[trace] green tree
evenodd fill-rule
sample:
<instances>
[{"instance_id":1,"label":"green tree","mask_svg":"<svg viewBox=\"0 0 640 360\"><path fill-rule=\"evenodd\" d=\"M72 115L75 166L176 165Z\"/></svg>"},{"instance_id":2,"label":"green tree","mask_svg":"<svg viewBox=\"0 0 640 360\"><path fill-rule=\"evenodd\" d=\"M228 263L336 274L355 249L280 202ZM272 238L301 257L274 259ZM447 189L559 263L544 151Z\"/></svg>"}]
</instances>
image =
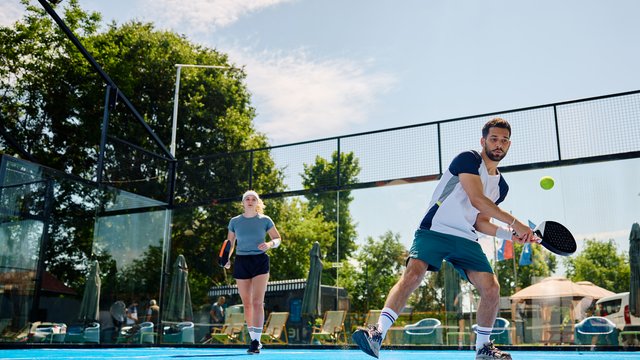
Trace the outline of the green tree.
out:
<instances>
[{"instance_id":1,"label":"green tree","mask_svg":"<svg viewBox=\"0 0 640 360\"><path fill-rule=\"evenodd\" d=\"M157 269L161 268L162 260L162 250L161 246L151 246L151 244L139 259L135 259L116 276L117 282L113 285L117 286L114 292L124 296L128 299L136 299L141 300L145 298L151 299L156 297L158 293L158 285L160 281L160 274ZM130 280L135 278L135 282Z\"/></svg>"},{"instance_id":2,"label":"green tree","mask_svg":"<svg viewBox=\"0 0 640 360\"><path fill-rule=\"evenodd\" d=\"M382 309L388 293L398 280L401 275L407 255L407 251L400 241L400 235L388 231L377 239L368 236L365 244L358 250L354 258L357 268L349 261L343 261L340 279L340 285L345 287L349 293L352 310L358 312L365 312L371 309Z\"/></svg>"},{"instance_id":3,"label":"green tree","mask_svg":"<svg viewBox=\"0 0 640 360\"><path fill-rule=\"evenodd\" d=\"M563 261L567 269L567 277L575 282L580 281L589 281L596 285L617 293L622 292L629 291L630 277L630 267L628 255L624 253L618 253L615 240L603 241L599 241L595 239L586 239L584 248L580 253L574 256L565 258Z\"/></svg>"},{"instance_id":4,"label":"green tree","mask_svg":"<svg viewBox=\"0 0 640 360\"><path fill-rule=\"evenodd\" d=\"M104 103L104 84L73 45L41 9L35 6L28 6L27 16L13 26L0 28L0 80L2 125L9 135L41 164L94 180ZM136 108L164 143L168 145L171 134L175 72L174 63L214 64L231 67L226 54L194 44L174 33L155 30L153 24L132 22L121 25L111 24L100 34L100 14L83 12L76 0L70 0L65 6L63 19ZM244 82L246 75L242 69L233 68L229 70L184 69L182 73L177 152L181 157L205 156L267 146L266 136L255 131L252 122L256 112L250 104L250 94ZM215 156L197 161L181 163L178 184L179 201L211 200L213 189L218 193L236 194L247 186L249 155L233 157ZM110 141L109 146L106 179L123 186L127 183L117 183L116 170L133 160L134 165L145 159L147 166L129 166L129 178L145 179L154 177L158 163L145 154L141 161L131 157L135 149ZM112 108L108 133L150 151L160 152L132 116L120 102ZM254 182L266 190L281 186L268 151L254 153ZM4 141L1 153L16 153ZM201 184L203 176L211 176L212 183L205 187Z\"/></svg>"},{"instance_id":5,"label":"green tree","mask_svg":"<svg viewBox=\"0 0 640 360\"><path fill-rule=\"evenodd\" d=\"M355 242L357 234L355 229L356 225L350 215L349 206L353 199L350 191L342 190L339 194L339 209L336 192L324 192L305 195L311 208L319 208L323 215L325 221L339 225L339 246L336 248L335 237L332 246L333 250L328 253L327 257L328 261L336 261L338 256L342 259L348 258L356 248ZM357 183L357 176L360 171L359 163L353 152L340 154L340 168L338 179L338 153L334 151L330 161L317 155L314 164L304 164L304 173L301 174L303 181L302 183L305 189L329 189L338 185L344 186ZM336 222L338 210L340 218Z\"/></svg>"},{"instance_id":6,"label":"green tree","mask_svg":"<svg viewBox=\"0 0 640 360\"><path fill-rule=\"evenodd\" d=\"M282 176L267 151L256 152L252 158L242 150L267 147L266 137L256 131L252 123L255 113L245 81L244 69L228 70L182 70L177 156L198 159L179 161L176 188L176 203L183 206L173 216L171 254L184 253L193 277L203 283L202 288L224 281L224 272L214 265L216 250L226 235L226 225L230 217L238 213L238 204L218 204L215 199L238 195L248 188L249 167L253 166L253 185L260 192L283 190ZM0 153L26 157L14 145L18 145L43 165L89 179L95 179L105 95L104 82L42 9L25 0L28 9L24 18L9 27L0 27L0 132ZM233 67L226 54L193 43L176 33L156 30L153 24L134 22L102 26L100 14L82 11L77 0L70 0L57 10L65 22L132 103L148 124L165 144L170 142L176 63L210 64ZM81 284L84 269L90 256L93 233L92 219L102 208L103 193L73 182L62 182L55 186L56 205L50 227L46 252L47 266L69 284ZM142 152L138 148L160 154L158 147L120 101L111 107L104 181L117 187L164 201L166 197L168 162ZM124 140L137 146L132 147L113 138ZM236 155L212 155L236 151ZM196 208L188 206L194 203L204 205Z\"/></svg>"},{"instance_id":7,"label":"green tree","mask_svg":"<svg viewBox=\"0 0 640 360\"><path fill-rule=\"evenodd\" d=\"M278 216L274 220L283 240L282 245L270 253L274 260L271 264L271 279L276 280L307 278L310 264L310 250L316 240L321 246L321 254L326 255L334 241L333 235L335 231L334 225L325 221L318 208L310 209L308 204L298 199L294 198L281 203L282 208Z\"/></svg>"},{"instance_id":8,"label":"green tree","mask_svg":"<svg viewBox=\"0 0 640 360\"><path fill-rule=\"evenodd\" d=\"M441 269L437 272L428 271L425 276L422 283L410 297L407 303L414 307L414 311L425 312L452 311L452 305L456 295L461 292L460 283L460 278L456 271L451 264L447 262L443 262Z\"/></svg>"},{"instance_id":9,"label":"green tree","mask_svg":"<svg viewBox=\"0 0 640 360\"><path fill-rule=\"evenodd\" d=\"M501 296L509 296L516 292L516 289L521 289L530 286L534 277L547 277L554 273L557 265L556 256L550 252L545 250L540 246L532 244L531 248L532 256L532 261L531 265L519 266L519 259L524 245L516 243L514 243L514 259L509 259L502 261L497 261L494 265L494 269L501 287L500 292ZM518 278L514 279L515 275L514 270L514 261Z\"/></svg>"},{"instance_id":10,"label":"green tree","mask_svg":"<svg viewBox=\"0 0 640 360\"><path fill-rule=\"evenodd\" d=\"M94 144L98 144L101 114L100 109L104 100L104 89L96 86L95 91L88 90L98 82L97 76L92 75L87 64L72 44L40 7L28 5L25 17L10 27L0 27L0 105L1 127L23 148L42 164L86 177L97 159ZM96 32L100 19L98 13L86 13L79 8L76 0L72 0L66 8L62 16L71 29L82 39ZM80 111L79 97L85 97L87 106ZM1 153L14 154L14 149L5 147ZM81 115L93 119L89 121L80 120ZM23 0L23 4L27 5L31 2Z\"/></svg>"}]
</instances>

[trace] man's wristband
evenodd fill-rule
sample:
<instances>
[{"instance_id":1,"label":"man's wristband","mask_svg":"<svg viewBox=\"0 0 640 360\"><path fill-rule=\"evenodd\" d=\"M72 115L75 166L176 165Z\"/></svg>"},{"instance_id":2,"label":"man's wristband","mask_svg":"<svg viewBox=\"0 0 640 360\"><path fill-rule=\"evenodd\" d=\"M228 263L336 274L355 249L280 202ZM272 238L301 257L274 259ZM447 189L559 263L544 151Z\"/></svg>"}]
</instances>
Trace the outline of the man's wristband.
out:
<instances>
[{"instance_id":1,"label":"man's wristband","mask_svg":"<svg viewBox=\"0 0 640 360\"><path fill-rule=\"evenodd\" d=\"M279 238L275 238L271 240L273 244L272 248L276 248L280 246L281 242L281 239Z\"/></svg>"}]
</instances>

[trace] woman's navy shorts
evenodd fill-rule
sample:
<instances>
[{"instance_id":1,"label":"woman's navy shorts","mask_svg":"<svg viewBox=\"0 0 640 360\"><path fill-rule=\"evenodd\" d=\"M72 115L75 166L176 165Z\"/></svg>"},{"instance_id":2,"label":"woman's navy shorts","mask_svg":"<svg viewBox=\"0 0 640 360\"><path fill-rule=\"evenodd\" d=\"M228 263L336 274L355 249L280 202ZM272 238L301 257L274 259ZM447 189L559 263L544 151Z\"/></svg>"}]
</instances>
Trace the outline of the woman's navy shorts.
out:
<instances>
[{"instance_id":1,"label":"woman's navy shorts","mask_svg":"<svg viewBox=\"0 0 640 360\"><path fill-rule=\"evenodd\" d=\"M260 275L269 273L270 265L270 261L269 256L265 253L254 255L236 255L234 263L233 276L236 279L250 279Z\"/></svg>"}]
</instances>

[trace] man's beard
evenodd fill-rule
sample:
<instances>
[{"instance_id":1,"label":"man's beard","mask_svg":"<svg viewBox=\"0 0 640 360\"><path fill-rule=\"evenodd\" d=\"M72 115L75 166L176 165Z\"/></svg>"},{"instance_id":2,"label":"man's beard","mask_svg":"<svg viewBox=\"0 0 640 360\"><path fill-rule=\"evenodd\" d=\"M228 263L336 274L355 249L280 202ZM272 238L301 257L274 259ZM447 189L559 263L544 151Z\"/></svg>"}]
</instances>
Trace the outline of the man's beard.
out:
<instances>
[{"instance_id":1,"label":"man's beard","mask_svg":"<svg viewBox=\"0 0 640 360\"><path fill-rule=\"evenodd\" d=\"M486 146L485 149L485 153L490 160L498 162L502 160L506 155L506 152L504 151L499 155L494 155L492 151L490 151Z\"/></svg>"}]
</instances>

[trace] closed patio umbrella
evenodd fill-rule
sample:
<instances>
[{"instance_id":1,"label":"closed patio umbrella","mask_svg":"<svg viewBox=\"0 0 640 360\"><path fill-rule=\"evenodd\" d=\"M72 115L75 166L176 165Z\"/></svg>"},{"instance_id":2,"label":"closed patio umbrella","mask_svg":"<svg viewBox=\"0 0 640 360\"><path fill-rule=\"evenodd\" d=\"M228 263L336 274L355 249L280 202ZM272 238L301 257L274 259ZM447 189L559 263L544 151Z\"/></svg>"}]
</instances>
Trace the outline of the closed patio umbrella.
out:
<instances>
[{"instance_id":1,"label":"closed patio umbrella","mask_svg":"<svg viewBox=\"0 0 640 360\"><path fill-rule=\"evenodd\" d=\"M630 235L630 245L629 249L630 265L630 287L629 308L632 315L637 317L640 316L640 225L637 223L633 223Z\"/></svg>"},{"instance_id":2,"label":"closed patio umbrella","mask_svg":"<svg viewBox=\"0 0 640 360\"><path fill-rule=\"evenodd\" d=\"M315 241L309 253L310 255L310 266L307 281L304 292L301 308L301 314L312 317L317 317L321 314L320 303L321 275L323 269L323 265L321 259L320 244Z\"/></svg>"},{"instance_id":3,"label":"closed patio umbrella","mask_svg":"<svg viewBox=\"0 0 640 360\"><path fill-rule=\"evenodd\" d=\"M89 275L86 280L84 293L80 307L79 320L86 323L96 321L98 321L100 293L101 287L100 270L98 261L94 260L90 265Z\"/></svg>"},{"instance_id":4,"label":"closed patio umbrella","mask_svg":"<svg viewBox=\"0 0 640 360\"><path fill-rule=\"evenodd\" d=\"M188 268L184 257L181 253L177 258L173 266L171 280L166 308L163 312L163 320L176 322L189 321L193 319L193 313L190 292L188 282Z\"/></svg>"}]
</instances>

